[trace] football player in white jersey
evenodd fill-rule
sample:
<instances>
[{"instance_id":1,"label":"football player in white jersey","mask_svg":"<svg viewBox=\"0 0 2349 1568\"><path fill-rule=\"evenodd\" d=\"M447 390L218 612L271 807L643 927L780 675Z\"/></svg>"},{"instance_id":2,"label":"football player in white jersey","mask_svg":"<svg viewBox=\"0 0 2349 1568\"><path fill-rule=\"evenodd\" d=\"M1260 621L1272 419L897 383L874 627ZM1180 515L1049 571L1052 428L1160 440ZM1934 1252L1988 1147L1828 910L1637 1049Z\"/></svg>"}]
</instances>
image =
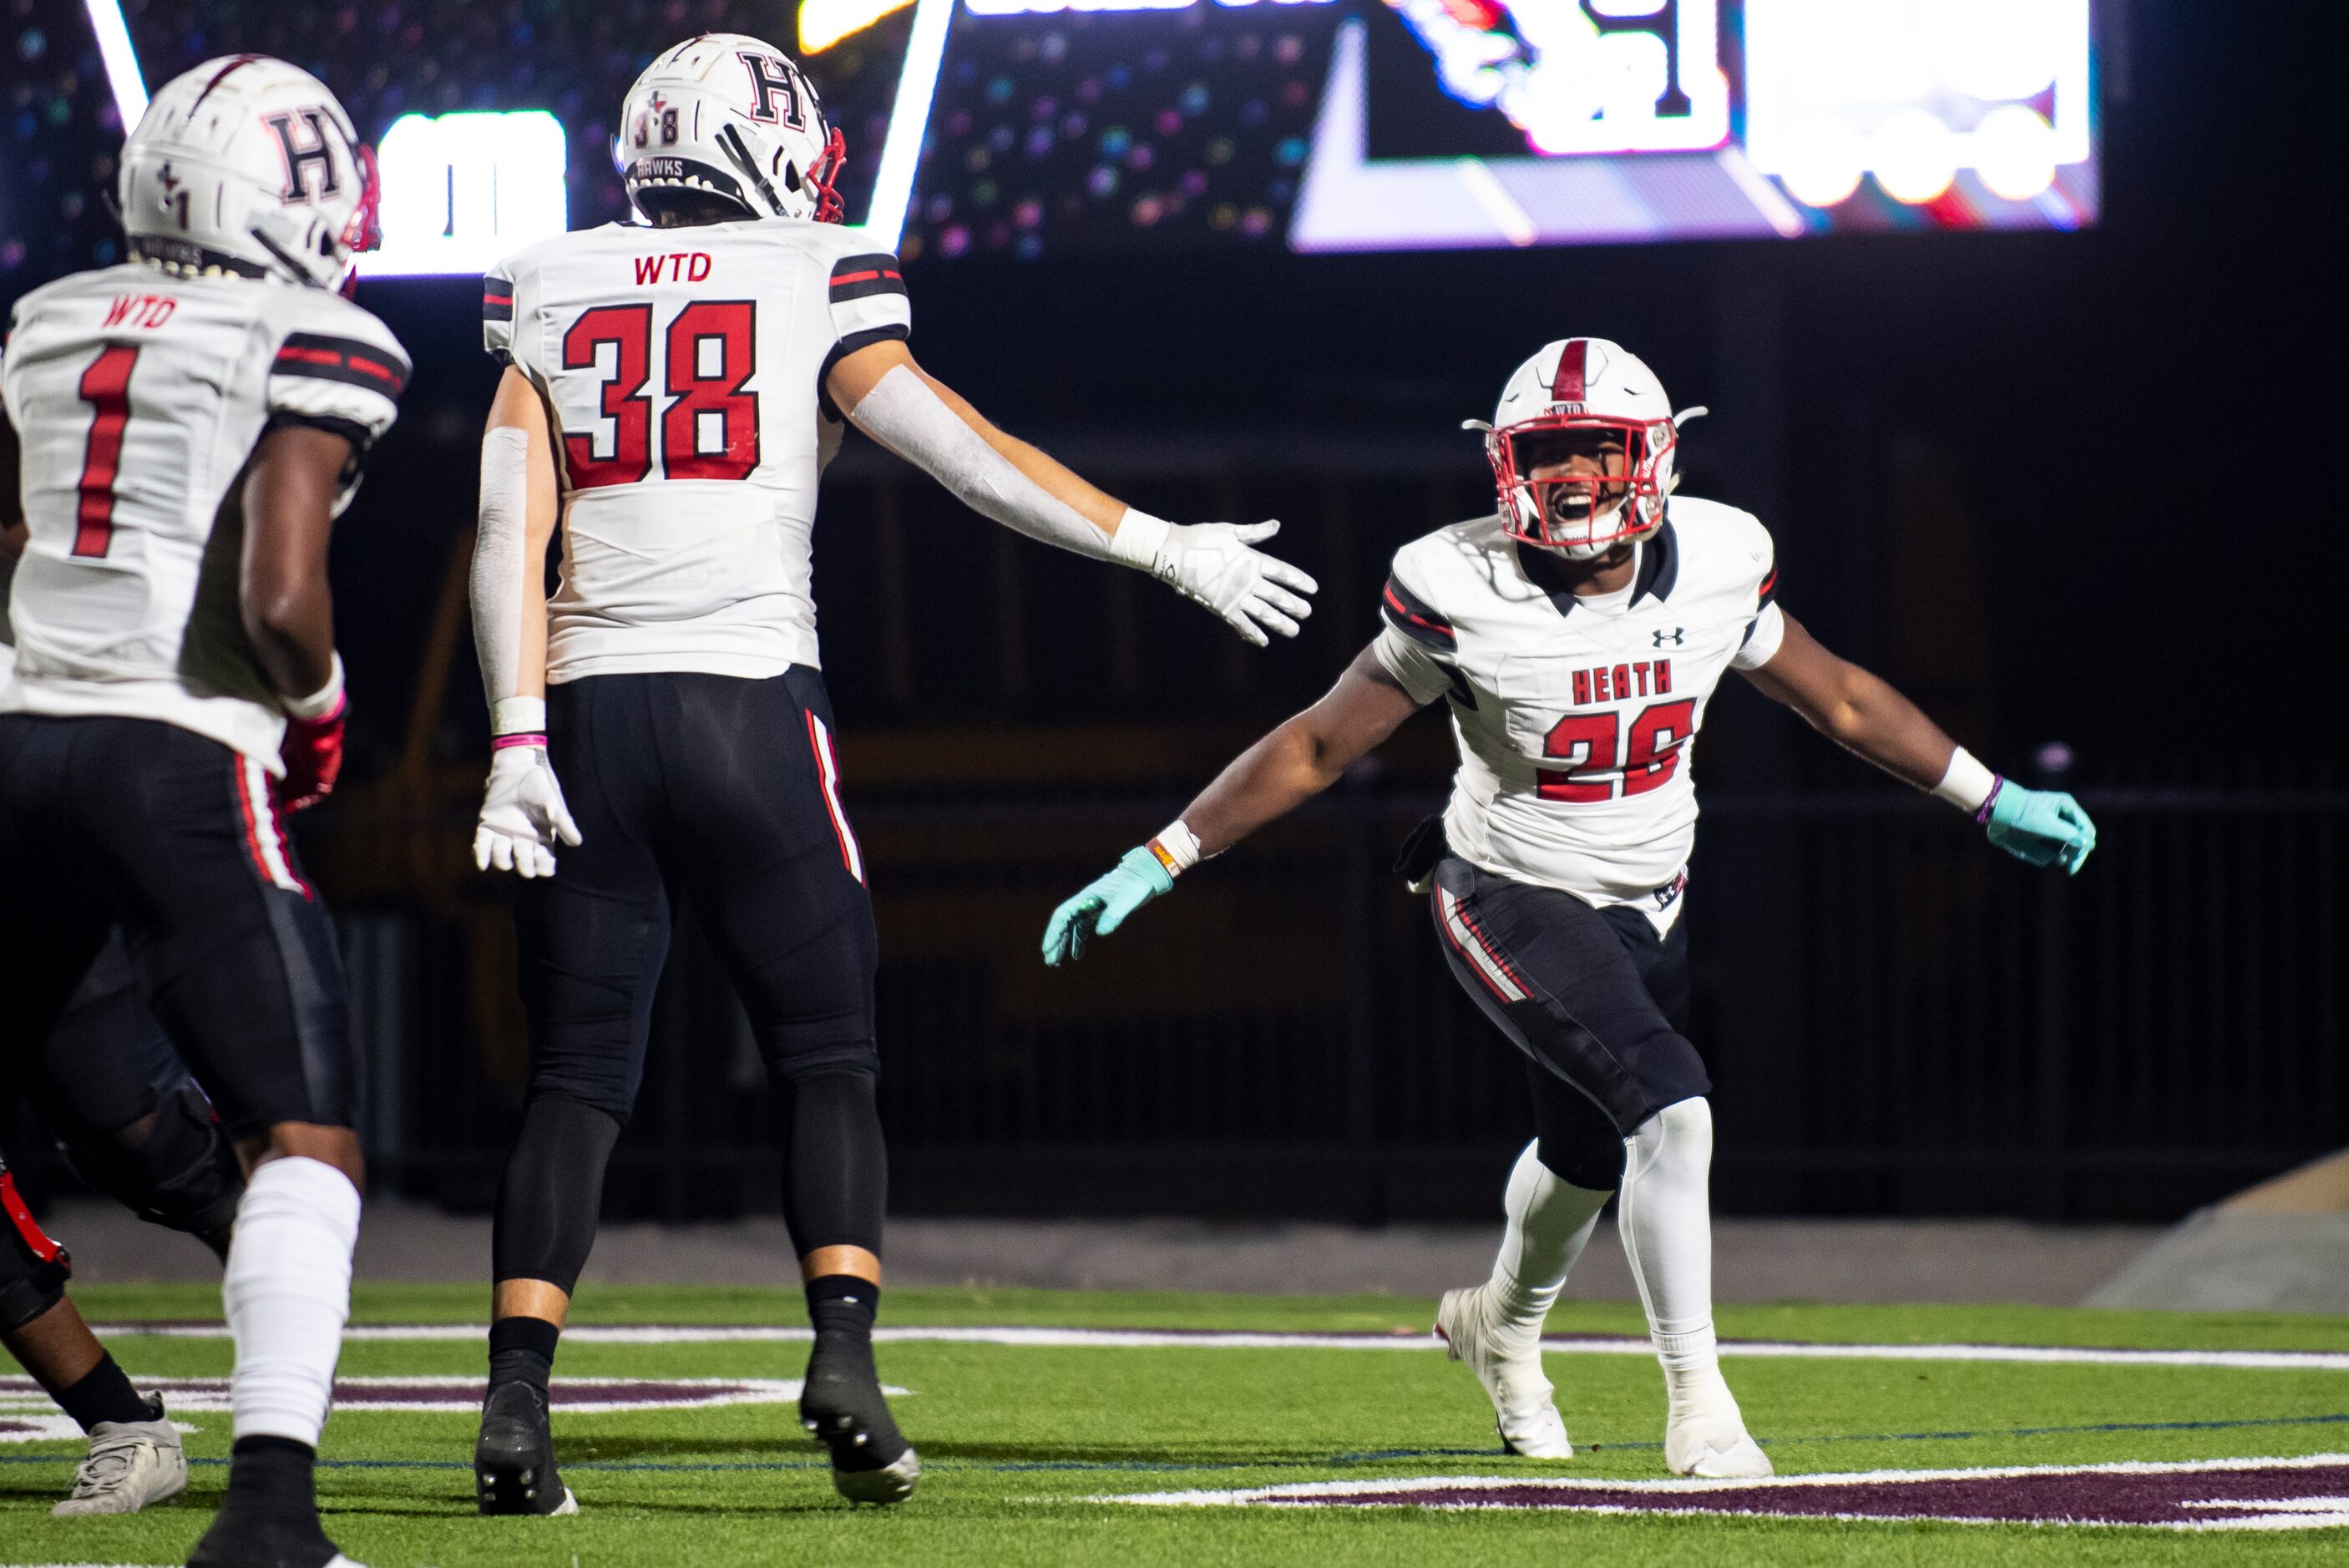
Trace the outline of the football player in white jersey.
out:
<instances>
[{"instance_id":1,"label":"football player in white jersey","mask_svg":"<svg viewBox=\"0 0 2349 1568\"><path fill-rule=\"evenodd\" d=\"M327 542L372 444L393 421L409 366L390 333L341 294L356 253L375 243L374 162L334 95L305 71L264 56L208 61L160 89L123 148L118 190L132 261L46 285L18 301L0 376L6 413L21 441L21 495L29 537L10 593L18 666L0 706L0 1058L28 1063L118 922L146 1002L203 1085L250 1171L228 1255L222 1299L235 1345L233 1460L224 1504L190 1561L314 1567L344 1561L320 1526L312 1480L347 1305L361 1176L347 1009L333 929L284 830L283 817L330 790L339 767L345 701L326 573Z\"/></svg>"},{"instance_id":2,"label":"football player in white jersey","mask_svg":"<svg viewBox=\"0 0 2349 1568\"><path fill-rule=\"evenodd\" d=\"M1688 757L1716 682L1732 668L1858 756L1977 818L1996 845L2031 862L2075 872L2095 843L2094 827L2071 796L2031 790L1992 774L1883 680L1826 652L1778 603L1772 538L1750 513L1672 492L1678 418L1649 368L1612 342L1578 337L1547 345L1509 380L1485 438L1498 483L1498 511L1423 537L1398 552L1382 598L1383 628L1327 696L1239 757L1166 829L1055 912L1044 938L1048 965L1076 957L1192 867L1318 793L1423 705L1447 702L1461 758L1448 810L1412 836L1402 868L1424 892L1454 975L1527 1059L1538 1138L1521 1153L1506 1187L1505 1242L1488 1283L1444 1296L1436 1329L1480 1377L1511 1451L1562 1460L1573 1453L1538 1357L1541 1325L1610 1193L1668 1387L1665 1461L1674 1474L1744 1478L1771 1472L1718 1368L1711 1310L1709 1079L1684 1030L1688 993L1682 900L1697 810Z\"/></svg>"},{"instance_id":3,"label":"football player in white jersey","mask_svg":"<svg viewBox=\"0 0 2349 1568\"><path fill-rule=\"evenodd\" d=\"M649 227L612 225L533 246L490 273L484 294L488 346L508 364L484 439L472 607L495 736L476 858L523 877L517 923L533 1053L525 1117L497 1209L492 1367L475 1470L484 1512L553 1512L576 1506L554 1468L545 1386L572 1290L593 1242L606 1161L636 1093L675 893L689 893L741 992L786 1119L784 1207L816 1332L800 1415L831 1452L835 1487L853 1501L893 1503L911 1494L919 1465L882 1399L869 1341L878 1294L886 1161L874 1104L874 928L861 851L841 803L831 707L820 674L809 552L820 473L851 420L991 519L1060 547L1145 570L1215 611L1253 643L1298 631L1312 580L1254 548L1277 524L1178 526L1124 508L1039 451L996 430L912 360L907 292L895 258L837 222L842 140L791 58L756 37L709 34L667 50L631 88L619 121L624 181ZM562 586L549 602L540 572L560 518Z\"/></svg>"}]
</instances>

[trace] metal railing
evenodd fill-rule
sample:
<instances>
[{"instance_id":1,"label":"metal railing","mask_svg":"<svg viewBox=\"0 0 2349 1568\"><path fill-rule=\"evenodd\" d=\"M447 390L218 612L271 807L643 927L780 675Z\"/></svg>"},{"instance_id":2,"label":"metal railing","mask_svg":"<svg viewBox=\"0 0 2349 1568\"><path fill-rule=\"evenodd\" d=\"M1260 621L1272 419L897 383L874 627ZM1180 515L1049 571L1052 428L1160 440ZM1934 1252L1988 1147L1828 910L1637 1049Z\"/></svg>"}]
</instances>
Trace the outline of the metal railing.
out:
<instances>
[{"instance_id":1,"label":"metal railing","mask_svg":"<svg viewBox=\"0 0 2349 1568\"><path fill-rule=\"evenodd\" d=\"M1716 1078L1719 1205L1742 1212L2016 1213L2079 1218L2163 1218L2349 1140L2341 1057L2343 831L2349 794L2325 789L2085 789L2102 842L2081 878L2034 872L1992 851L1964 820L1904 791L1710 795L1690 894L1697 1040ZM861 803L856 811L881 923L880 1024L897 1207L907 1212L1160 1212L1374 1220L1485 1213L1510 1151L1529 1131L1522 1062L1454 986L1416 900L1386 870L1394 843L1434 799L1367 786L1343 787L1193 879L1071 970L1046 971L1036 946L1048 910L1181 803L1143 797ZM413 1189L467 1204L486 1201L510 1127L522 1060L514 1017L479 932L398 912L345 917L374 1083L367 1128L379 1169ZM609 1199L617 1211L674 1218L775 1206L774 1114L743 1022L713 957L681 928L638 1113L617 1158Z\"/></svg>"}]
</instances>

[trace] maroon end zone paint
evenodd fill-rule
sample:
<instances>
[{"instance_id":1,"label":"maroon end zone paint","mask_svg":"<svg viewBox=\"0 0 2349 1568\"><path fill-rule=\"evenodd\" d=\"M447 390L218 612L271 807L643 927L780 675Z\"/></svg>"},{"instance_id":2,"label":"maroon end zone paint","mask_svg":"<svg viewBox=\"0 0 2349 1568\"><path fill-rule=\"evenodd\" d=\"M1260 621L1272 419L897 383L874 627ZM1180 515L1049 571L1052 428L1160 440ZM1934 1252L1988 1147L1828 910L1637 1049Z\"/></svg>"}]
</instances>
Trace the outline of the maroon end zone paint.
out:
<instances>
[{"instance_id":1,"label":"maroon end zone paint","mask_svg":"<svg viewBox=\"0 0 2349 1568\"><path fill-rule=\"evenodd\" d=\"M2201 1464L2144 1464L1777 1478L1751 1483L1691 1482L1613 1485L1595 1480L1514 1481L1464 1477L1453 1486L1434 1478L1400 1485L1300 1486L1219 1495L1215 1501L1277 1507L1419 1507L2055 1525L2131 1526L2188 1530L2349 1528L2349 1456L2328 1454L2308 1460L2215 1460ZM1189 1501L1180 1493L1119 1501Z\"/></svg>"}]
</instances>

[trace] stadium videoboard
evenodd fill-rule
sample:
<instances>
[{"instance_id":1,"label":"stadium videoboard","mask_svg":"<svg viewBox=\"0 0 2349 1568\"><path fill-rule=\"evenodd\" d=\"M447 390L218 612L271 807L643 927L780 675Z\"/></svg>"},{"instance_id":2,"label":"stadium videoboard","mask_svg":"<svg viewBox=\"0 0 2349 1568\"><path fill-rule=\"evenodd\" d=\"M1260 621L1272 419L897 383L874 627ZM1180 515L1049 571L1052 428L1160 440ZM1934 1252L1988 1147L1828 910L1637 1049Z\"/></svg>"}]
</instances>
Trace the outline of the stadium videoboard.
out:
<instances>
[{"instance_id":1,"label":"stadium videoboard","mask_svg":"<svg viewBox=\"0 0 2349 1568\"><path fill-rule=\"evenodd\" d=\"M2098 216L2096 57L2092 0L806 0L797 7L725 4L693 23L761 32L801 54L852 141L851 217L910 257L1015 256L1252 245L1324 253L2084 226ZM435 46L435 28L469 40L479 14L432 1L401 10L351 7L352 26L304 28L284 52L326 75L382 147L388 242L371 273L469 273L542 234L626 216L616 182L604 175L612 112L633 73L678 30L655 14L596 24L595 39L561 16L482 48ZM125 17L117 0L86 0L121 120L134 121L147 88L189 63L200 29L162 24L166 12L235 20L241 46L274 46L274 6L146 5ZM387 39L423 49L429 68L384 48Z\"/></svg>"}]
</instances>

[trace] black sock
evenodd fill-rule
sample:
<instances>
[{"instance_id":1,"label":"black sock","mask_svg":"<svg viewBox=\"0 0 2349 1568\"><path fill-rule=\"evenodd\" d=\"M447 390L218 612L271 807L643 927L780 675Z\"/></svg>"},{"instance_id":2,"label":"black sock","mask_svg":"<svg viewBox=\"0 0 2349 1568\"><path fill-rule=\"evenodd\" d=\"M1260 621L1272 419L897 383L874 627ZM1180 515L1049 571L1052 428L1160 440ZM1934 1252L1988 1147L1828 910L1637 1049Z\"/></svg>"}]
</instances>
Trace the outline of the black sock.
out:
<instances>
[{"instance_id":1,"label":"black sock","mask_svg":"<svg viewBox=\"0 0 2349 1568\"><path fill-rule=\"evenodd\" d=\"M78 1380L55 1397L59 1405L87 1433L100 1422L138 1423L157 1418L157 1412L136 1390L109 1353L104 1353L98 1362Z\"/></svg>"},{"instance_id":2,"label":"black sock","mask_svg":"<svg viewBox=\"0 0 2349 1568\"><path fill-rule=\"evenodd\" d=\"M547 1386L561 1331L554 1323L530 1316L517 1315L501 1319L492 1324L489 1338L492 1387L516 1380L527 1382L543 1391Z\"/></svg>"},{"instance_id":3,"label":"black sock","mask_svg":"<svg viewBox=\"0 0 2349 1568\"><path fill-rule=\"evenodd\" d=\"M811 1320L817 1331L846 1330L862 1336L869 1336L876 1317L880 1286L873 1282L844 1274L829 1274L807 1282L804 1288Z\"/></svg>"},{"instance_id":4,"label":"black sock","mask_svg":"<svg viewBox=\"0 0 2349 1568\"><path fill-rule=\"evenodd\" d=\"M237 1439L233 1445L228 1489L223 1505L290 1521L316 1521L314 1482L315 1450L308 1445L284 1437L253 1436Z\"/></svg>"}]
</instances>

